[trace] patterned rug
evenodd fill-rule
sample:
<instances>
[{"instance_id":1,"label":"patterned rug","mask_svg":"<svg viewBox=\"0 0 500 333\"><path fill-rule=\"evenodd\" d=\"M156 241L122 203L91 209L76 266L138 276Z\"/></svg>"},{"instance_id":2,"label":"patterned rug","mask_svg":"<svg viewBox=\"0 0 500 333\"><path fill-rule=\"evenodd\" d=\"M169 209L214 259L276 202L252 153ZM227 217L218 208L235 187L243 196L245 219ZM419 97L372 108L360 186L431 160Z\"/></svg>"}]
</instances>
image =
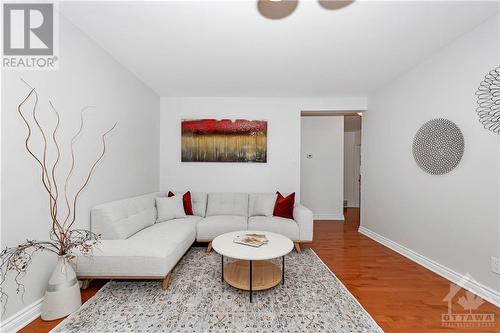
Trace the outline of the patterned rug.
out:
<instances>
[{"instance_id":1,"label":"patterned rug","mask_svg":"<svg viewBox=\"0 0 500 333\"><path fill-rule=\"evenodd\" d=\"M231 332L378 332L382 331L371 317L323 263L312 250L308 249L299 254L294 251L286 256L285 283L265 291L253 292L253 303L249 302L248 292L238 290L221 281L220 256L213 251L207 255L202 248L192 248L174 269L169 288L165 291L161 289L161 281L112 281L108 283L77 311L58 325L52 332ZM281 260L276 260L277 265L281 265Z\"/></svg>"}]
</instances>

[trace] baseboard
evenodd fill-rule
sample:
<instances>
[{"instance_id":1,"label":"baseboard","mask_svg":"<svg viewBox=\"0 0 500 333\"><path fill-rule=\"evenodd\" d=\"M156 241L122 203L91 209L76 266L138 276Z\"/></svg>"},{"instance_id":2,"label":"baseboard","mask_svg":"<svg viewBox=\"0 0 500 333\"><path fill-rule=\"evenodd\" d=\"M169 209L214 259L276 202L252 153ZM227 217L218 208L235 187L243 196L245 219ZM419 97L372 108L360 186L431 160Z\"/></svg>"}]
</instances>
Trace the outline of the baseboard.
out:
<instances>
[{"instance_id":1,"label":"baseboard","mask_svg":"<svg viewBox=\"0 0 500 333\"><path fill-rule=\"evenodd\" d=\"M0 329L1 333L14 333L18 331L40 316L43 302L43 297L30 305L14 314L5 320L1 322Z\"/></svg>"},{"instance_id":2,"label":"baseboard","mask_svg":"<svg viewBox=\"0 0 500 333\"><path fill-rule=\"evenodd\" d=\"M428 269L448 280L477 295L483 299L499 307L500 307L500 293L466 276L459 273L412 250L402 245L376 233L360 225L358 232L389 248Z\"/></svg>"},{"instance_id":3,"label":"baseboard","mask_svg":"<svg viewBox=\"0 0 500 333\"><path fill-rule=\"evenodd\" d=\"M343 214L314 214L313 219L316 220L329 220L340 221L344 221L345 219Z\"/></svg>"}]
</instances>

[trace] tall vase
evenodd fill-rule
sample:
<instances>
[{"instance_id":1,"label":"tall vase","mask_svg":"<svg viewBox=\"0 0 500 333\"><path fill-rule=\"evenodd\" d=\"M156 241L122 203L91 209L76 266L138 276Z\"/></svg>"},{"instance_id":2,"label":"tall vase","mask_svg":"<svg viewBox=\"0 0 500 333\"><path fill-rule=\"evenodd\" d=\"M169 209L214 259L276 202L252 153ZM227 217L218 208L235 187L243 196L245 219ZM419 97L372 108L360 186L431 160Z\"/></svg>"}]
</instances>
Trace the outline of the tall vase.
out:
<instances>
[{"instance_id":1,"label":"tall vase","mask_svg":"<svg viewBox=\"0 0 500 333\"><path fill-rule=\"evenodd\" d=\"M81 297L79 285L76 275L71 265L68 261L67 257L59 255L57 264L49 280L45 295L41 316L42 320L48 321L58 319L66 316L77 310L81 305Z\"/></svg>"}]
</instances>

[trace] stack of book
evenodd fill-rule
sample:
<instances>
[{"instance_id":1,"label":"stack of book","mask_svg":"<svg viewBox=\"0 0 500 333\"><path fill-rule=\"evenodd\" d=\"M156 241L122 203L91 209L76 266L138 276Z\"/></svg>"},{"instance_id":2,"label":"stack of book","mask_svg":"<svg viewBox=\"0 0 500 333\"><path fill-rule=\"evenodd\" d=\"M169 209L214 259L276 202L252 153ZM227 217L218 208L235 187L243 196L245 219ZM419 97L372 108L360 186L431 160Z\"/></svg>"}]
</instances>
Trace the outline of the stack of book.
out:
<instances>
[{"instance_id":1,"label":"stack of book","mask_svg":"<svg viewBox=\"0 0 500 333\"><path fill-rule=\"evenodd\" d=\"M234 239L234 242L240 244L255 247L259 247L263 245L268 243L268 239L267 239L265 234L246 234L238 236Z\"/></svg>"}]
</instances>

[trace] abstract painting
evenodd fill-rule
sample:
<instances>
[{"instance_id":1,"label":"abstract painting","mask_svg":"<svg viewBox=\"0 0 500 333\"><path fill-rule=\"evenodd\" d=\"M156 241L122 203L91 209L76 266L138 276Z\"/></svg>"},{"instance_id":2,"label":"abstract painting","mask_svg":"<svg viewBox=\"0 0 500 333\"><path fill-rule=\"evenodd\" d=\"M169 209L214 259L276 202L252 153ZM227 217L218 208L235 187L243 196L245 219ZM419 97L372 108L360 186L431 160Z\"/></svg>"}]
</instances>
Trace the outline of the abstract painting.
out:
<instances>
[{"instance_id":1,"label":"abstract painting","mask_svg":"<svg viewBox=\"0 0 500 333\"><path fill-rule=\"evenodd\" d=\"M267 159L267 121L255 120L246 120L238 119L234 120L226 119L200 119L196 120L182 120L181 126L182 140L182 162L249 162L266 163Z\"/></svg>"}]
</instances>

